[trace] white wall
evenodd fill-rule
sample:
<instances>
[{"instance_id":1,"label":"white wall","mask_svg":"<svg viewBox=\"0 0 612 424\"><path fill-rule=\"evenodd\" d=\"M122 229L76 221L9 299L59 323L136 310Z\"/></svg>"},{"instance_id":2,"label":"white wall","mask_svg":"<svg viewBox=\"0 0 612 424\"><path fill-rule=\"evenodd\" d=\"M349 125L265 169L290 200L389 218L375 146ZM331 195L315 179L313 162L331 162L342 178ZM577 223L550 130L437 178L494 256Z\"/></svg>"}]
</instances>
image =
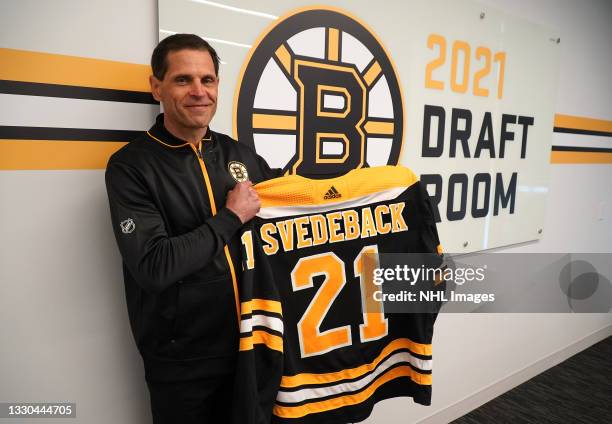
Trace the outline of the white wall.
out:
<instances>
[{"instance_id":1,"label":"white wall","mask_svg":"<svg viewBox=\"0 0 612 424\"><path fill-rule=\"evenodd\" d=\"M96 423L144 423L150 420L142 366L128 327L120 265L111 230L102 170L84 171L0 171L0 238L3 242L0 259L0 401L68 401L77 403L77 419L69 422ZM612 315L480 315L440 315L435 336L434 404L425 408L406 400L388 400L379 405L367 423L446 422L612 332ZM0 2L0 47L49 52L145 64L157 39L156 1L146 0L87 2L72 0L40 1ZM612 5L606 1L530 1L488 0L485 4L557 29L561 35L562 57L557 112L612 120L611 82L612 56L608 43L612 38ZM612 188L612 165L553 165L544 237L541 241L505 250L525 252L612 252Z\"/></svg>"},{"instance_id":2,"label":"white wall","mask_svg":"<svg viewBox=\"0 0 612 424\"><path fill-rule=\"evenodd\" d=\"M0 401L76 402L77 418L65 422L95 424L150 423L149 401L144 380L144 371L130 331L124 295L120 261L110 223L103 170L77 171L0 171L0 239L3 243L0 257ZM157 6L154 0L108 0L102 1L54 0L27 0L0 2L0 47L105 59L146 65L157 40ZM125 129L137 129L141 124L141 116L136 125L126 117L109 110L117 120L126 120ZM156 113L151 112L147 122L152 122ZM65 116L66 121L74 120L72 116Z\"/></svg>"}]
</instances>

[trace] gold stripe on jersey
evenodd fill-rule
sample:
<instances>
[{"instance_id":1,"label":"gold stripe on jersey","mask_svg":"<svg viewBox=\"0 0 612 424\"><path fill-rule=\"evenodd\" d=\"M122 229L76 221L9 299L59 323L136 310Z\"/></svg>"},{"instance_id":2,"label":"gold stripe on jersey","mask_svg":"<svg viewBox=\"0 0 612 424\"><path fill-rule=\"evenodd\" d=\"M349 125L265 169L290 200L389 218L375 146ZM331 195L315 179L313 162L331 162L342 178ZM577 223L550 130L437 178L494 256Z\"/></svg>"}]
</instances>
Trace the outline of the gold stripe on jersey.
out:
<instances>
[{"instance_id":1,"label":"gold stripe on jersey","mask_svg":"<svg viewBox=\"0 0 612 424\"><path fill-rule=\"evenodd\" d=\"M391 353L400 349L407 349L414 353L426 356L431 356L432 352L431 344L425 344L417 343L405 338L401 338L392 341L386 346L374 361L368 364L364 364L355 368L347 369L329 373L304 373L291 376L283 376L280 385L284 388L294 388L306 385L327 384L334 383L339 381L358 378L373 370ZM414 371L415 382L424 381L419 384L431 384L429 374L421 374Z\"/></svg>"},{"instance_id":2,"label":"gold stripe on jersey","mask_svg":"<svg viewBox=\"0 0 612 424\"><path fill-rule=\"evenodd\" d=\"M342 176L323 180L310 179L297 175L290 175L261 182L255 186L261 202L261 209L281 207L325 205L331 204L337 205L347 201L390 190L401 188L406 189L418 181L417 177L410 169L400 166L381 166L383 167L363 168L353 170ZM328 195L333 186L334 196Z\"/></svg>"},{"instance_id":3,"label":"gold stripe on jersey","mask_svg":"<svg viewBox=\"0 0 612 424\"><path fill-rule=\"evenodd\" d=\"M273 409L273 414L279 417L286 418L299 418L311 414L323 412L357 404L365 401L381 386L386 383L395 379L405 377L411 378L416 372L409 366L402 366L392 369L381 376L365 389L357 393L333 398L321 401L309 403L299 406L284 406L276 404Z\"/></svg>"},{"instance_id":4,"label":"gold stripe on jersey","mask_svg":"<svg viewBox=\"0 0 612 424\"><path fill-rule=\"evenodd\" d=\"M246 302L241 302L241 314L243 315L252 313L252 311L257 310L280 314L282 315L282 307L280 302L272 300L264 299L253 299Z\"/></svg>"},{"instance_id":5,"label":"gold stripe on jersey","mask_svg":"<svg viewBox=\"0 0 612 424\"><path fill-rule=\"evenodd\" d=\"M279 390L276 399L276 403L287 406L299 404L306 401L311 402L334 396L339 396L349 393L355 393L360 391L392 369L401 366L410 366L416 372L410 376L411 380L420 385L431 385L431 374L421 374L419 370L425 370L430 371L432 368L432 360L418 358L403 350L394 353L388 357L372 372L356 380L345 380L341 382L330 385L322 386L309 386L301 388L297 390Z\"/></svg>"},{"instance_id":6,"label":"gold stripe on jersey","mask_svg":"<svg viewBox=\"0 0 612 424\"><path fill-rule=\"evenodd\" d=\"M240 338L239 350L242 351L248 350L252 350L256 344L264 344L267 348L283 353L283 340L280 336L274 335L262 330L256 330L249 336Z\"/></svg>"}]
</instances>

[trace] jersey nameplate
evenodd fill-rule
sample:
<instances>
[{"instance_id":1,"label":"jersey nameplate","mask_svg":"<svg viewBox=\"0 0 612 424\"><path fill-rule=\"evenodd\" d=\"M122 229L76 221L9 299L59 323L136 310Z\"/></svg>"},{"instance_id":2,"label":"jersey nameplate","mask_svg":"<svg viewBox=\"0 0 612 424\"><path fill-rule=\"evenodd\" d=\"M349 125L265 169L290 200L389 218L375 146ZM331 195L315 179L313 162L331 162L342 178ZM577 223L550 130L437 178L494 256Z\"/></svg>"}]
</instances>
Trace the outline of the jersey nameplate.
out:
<instances>
[{"instance_id":1,"label":"jersey nameplate","mask_svg":"<svg viewBox=\"0 0 612 424\"><path fill-rule=\"evenodd\" d=\"M263 224L260 229L260 235L263 242L263 251L268 255L275 255L281 247L284 252L308 247L354 239L374 237L380 234L386 234L407 231L408 227L403 217L405 202L400 202L387 205L383 204L373 207L364 207L359 211L352 209L341 211L335 211L323 214L316 214L289 219L272 223L270 222Z\"/></svg>"}]
</instances>

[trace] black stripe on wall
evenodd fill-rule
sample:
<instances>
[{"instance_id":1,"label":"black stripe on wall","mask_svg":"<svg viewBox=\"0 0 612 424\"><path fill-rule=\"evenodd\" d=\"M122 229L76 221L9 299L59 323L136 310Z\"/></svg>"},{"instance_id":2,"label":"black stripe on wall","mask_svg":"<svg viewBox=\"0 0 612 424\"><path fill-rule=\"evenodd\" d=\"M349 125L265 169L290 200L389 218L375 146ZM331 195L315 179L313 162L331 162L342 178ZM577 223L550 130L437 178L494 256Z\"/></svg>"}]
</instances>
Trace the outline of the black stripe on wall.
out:
<instances>
[{"instance_id":1,"label":"black stripe on wall","mask_svg":"<svg viewBox=\"0 0 612 424\"><path fill-rule=\"evenodd\" d=\"M582 152L591 152L608 153L612 153L612 148L601 148L589 147L567 146L552 146L552 151L559 151Z\"/></svg>"},{"instance_id":2,"label":"black stripe on wall","mask_svg":"<svg viewBox=\"0 0 612 424\"><path fill-rule=\"evenodd\" d=\"M297 112L296 111L274 110L276 109L254 108L253 109L253 114L266 114L278 116L285 116L296 117Z\"/></svg>"},{"instance_id":3,"label":"black stripe on wall","mask_svg":"<svg viewBox=\"0 0 612 424\"><path fill-rule=\"evenodd\" d=\"M0 80L0 93L36 96L81 99L120 102L146 104L159 104L153 97L151 93L134 91L73 86L54 84L39 83L4 80Z\"/></svg>"},{"instance_id":4,"label":"black stripe on wall","mask_svg":"<svg viewBox=\"0 0 612 424\"><path fill-rule=\"evenodd\" d=\"M117 130L66 128L38 127L0 126L0 139L40 140L56 140L79 141L102 141L125 142L131 141L143 133L143 131Z\"/></svg>"},{"instance_id":5,"label":"black stripe on wall","mask_svg":"<svg viewBox=\"0 0 612 424\"><path fill-rule=\"evenodd\" d=\"M592 135L599 136L612 137L612 133L611 132L607 132L590 130L580 129L566 128L558 127L554 127L554 132L559 133L579 134L584 135Z\"/></svg>"}]
</instances>

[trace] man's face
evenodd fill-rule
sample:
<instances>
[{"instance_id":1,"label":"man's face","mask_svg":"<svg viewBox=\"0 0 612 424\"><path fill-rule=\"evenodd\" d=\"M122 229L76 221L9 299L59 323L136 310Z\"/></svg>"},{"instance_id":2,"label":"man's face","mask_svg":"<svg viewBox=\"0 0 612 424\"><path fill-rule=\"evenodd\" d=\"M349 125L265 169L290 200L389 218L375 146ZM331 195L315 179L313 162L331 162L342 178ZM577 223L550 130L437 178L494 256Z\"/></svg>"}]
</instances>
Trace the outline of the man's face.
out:
<instances>
[{"instance_id":1,"label":"man's face","mask_svg":"<svg viewBox=\"0 0 612 424\"><path fill-rule=\"evenodd\" d=\"M206 128L215 114L217 106L218 86L219 81L216 75L211 55L208 51L186 49L170 52L167 56L168 69L162 81L152 75L150 79L152 93L155 99L162 103L164 110L164 123L168 130L179 135L190 133L196 129Z\"/></svg>"}]
</instances>

